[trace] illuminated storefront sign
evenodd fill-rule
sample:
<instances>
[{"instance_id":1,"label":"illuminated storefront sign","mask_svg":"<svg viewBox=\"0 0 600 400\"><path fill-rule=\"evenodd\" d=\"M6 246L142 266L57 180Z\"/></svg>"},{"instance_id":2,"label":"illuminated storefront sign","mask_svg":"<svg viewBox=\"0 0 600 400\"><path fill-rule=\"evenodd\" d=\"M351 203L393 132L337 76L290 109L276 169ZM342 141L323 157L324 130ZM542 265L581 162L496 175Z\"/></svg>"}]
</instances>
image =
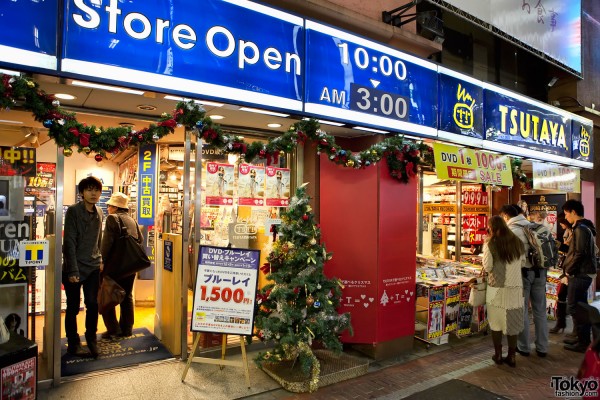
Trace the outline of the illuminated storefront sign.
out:
<instances>
[{"instance_id":1,"label":"illuminated storefront sign","mask_svg":"<svg viewBox=\"0 0 600 400\"><path fill-rule=\"evenodd\" d=\"M573 193L580 193L581 184L580 177L580 170L576 168L554 165L550 164L533 162L533 189L542 190L551 190L556 192Z\"/></svg>"},{"instance_id":2,"label":"illuminated storefront sign","mask_svg":"<svg viewBox=\"0 0 600 400\"><path fill-rule=\"evenodd\" d=\"M448 145L440 143L434 143L434 153L437 176L440 179L448 179L489 184L499 186L512 186L513 182L510 161L508 156L467 148Z\"/></svg>"},{"instance_id":3,"label":"illuminated storefront sign","mask_svg":"<svg viewBox=\"0 0 600 400\"><path fill-rule=\"evenodd\" d=\"M155 211L155 207L154 200L156 196L157 152L157 146L151 144L140 147L138 155L138 169L139 173L138 184L138 196L139 202L137 219L139 224L149 226L154 225Z\"/></svg>"}]
</instances>

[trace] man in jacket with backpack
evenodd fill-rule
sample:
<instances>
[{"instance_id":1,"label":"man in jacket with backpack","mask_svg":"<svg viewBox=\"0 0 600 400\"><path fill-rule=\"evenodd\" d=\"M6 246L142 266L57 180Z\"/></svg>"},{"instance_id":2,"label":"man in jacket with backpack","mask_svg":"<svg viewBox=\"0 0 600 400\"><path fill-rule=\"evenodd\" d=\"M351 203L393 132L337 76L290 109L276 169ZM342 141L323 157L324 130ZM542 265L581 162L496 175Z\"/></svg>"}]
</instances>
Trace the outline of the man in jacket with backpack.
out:
<instances>
[{"instance_id":1,"label":"man in jacket with backpack","mask_svg":"<svg viewBox=\"0 0 600 400\"><path fill-rule=\"evenodd\" d=\"M531 304L535 328L535 342L536 352L539 357L546 357L548 350L549 333L548 331L546 309L546 286L547 270L542 268L534 268L529 258L525 256L525 260L521 270L522 274L524 305L524 330L518 335L517 352L523 356L530 356L529 331L529 301ZM499 214L506 221L508 226L515 235L523 242L526 256L530 253L530 245L525 230L529 228L531 224L522 213L522 209L518 206L509 204L504 206L500 209ZM539 228L548 230L543 227Z\"/></svg>"},{"instance_id":2,"label":"man in jacket with backpack","mask_svg":"<svg viewBox=\"0 0 600 400\"><path fill-rule=\"evenodd\" d=\"M562 207L566 219L573 225L573 232L570 244L563 265L565 272L568 277L568 287L567 302L568 310L572 317L577 330L578 339L565 339L564 349L584 353L591 342L590 334L591 328L588 318L581 316L577 311L579 302L587 303L588 290L596 273L597 264L595 238L596 230L592 222L584 218L584 207L582 203L576 200L568 200Z\"/></svg>"}]
</instances>

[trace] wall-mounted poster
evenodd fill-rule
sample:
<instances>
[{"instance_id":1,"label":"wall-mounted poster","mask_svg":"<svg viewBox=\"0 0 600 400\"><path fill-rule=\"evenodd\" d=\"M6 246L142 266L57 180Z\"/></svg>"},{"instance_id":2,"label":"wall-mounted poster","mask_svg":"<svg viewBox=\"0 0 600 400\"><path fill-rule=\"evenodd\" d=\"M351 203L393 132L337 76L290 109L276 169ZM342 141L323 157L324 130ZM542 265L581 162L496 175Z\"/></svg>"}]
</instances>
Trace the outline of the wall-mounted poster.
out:
<instances>
[{"instance_id":1,"label":"wall-mounted poster","mask_svg":"<svg viewBox=\"0 0 600 400\"><path fill-rule=\"evenodd\" d=\"M277 168L266 166L266 205L276 207L286 207L289 205L290 187L290 170L286 168Z\"/></svg>"},{"instance_id":2,"label":"wall-mounted poster","mask_svg":"<svg viewBox=\"0 0 600 400\"><path fill-rule=\"evenodd\" d=\"M235 183L234 180L234 165L230 164L226 164L211 162L206 163L206 205L233 205L233 196Z\"/></svg>"},{"instance_id":3,"label":"wall-mounted poster","mask_svg":"<svg viewBox=\"0 0 600 400\"><path fill-rule=\"evenodd\" d=\"M238 205L257 206L263 206L265 203L264 197L265 179L265 171L264 167L251 165L243 163L239 165L238 190Z\"/></svg>"},{"instance_id":4,"label":"wall-mounted poster","mask_svg":"<svg viewBox=\"0 0 600 400\"><path fill-rule=\"evenodd\" d=\"M567 194L549 194L547 195L521 195L521 207L526 210L526 215L534 211L540 211L544 212L546 216L543 223L551 232L555 239L562 239L563 231L559 224L557 223L558 215L562 213L562 207L567 199Z\"/></svg>"},{"instance_id":5,"label":"wall-mounted poster","mask_svg":"<svg viewBox=\"0 0 600 400\"><path fill-rule=\"evenodd\" d=\"M28 333L27 307L28 293L28 286L26 282L22 283L0 285L0 315L3 319L8 329L12 332L27 338Z\"/></svg>"}]
</instances>

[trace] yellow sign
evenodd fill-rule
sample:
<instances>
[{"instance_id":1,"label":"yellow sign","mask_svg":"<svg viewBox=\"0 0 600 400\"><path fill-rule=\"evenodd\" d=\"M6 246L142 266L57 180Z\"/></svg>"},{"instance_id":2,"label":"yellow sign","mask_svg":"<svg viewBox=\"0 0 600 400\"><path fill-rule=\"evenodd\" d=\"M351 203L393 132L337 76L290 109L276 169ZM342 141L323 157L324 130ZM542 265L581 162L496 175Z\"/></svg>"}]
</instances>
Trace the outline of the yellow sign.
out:
<instances>
[{"instance_id":1,"label":"yellow sign","mask_svg":"<svg viewBox=\"0 0 600 400\"><path fill-rule=\"evenodd\" d=\"M462 207L462 211L463 213L474 214L482 214L489 213L489 205L463 205Z\"/></svg>"},{"instance_id":2,"label":"yellow sign","mask_svg":"<svg viewBox=\"0 0 600 400\"><path fill-rule=\"evenodd\" d=\"M580 179L580 170L575 168L563 166L551 165L541 163L533 162L533 189L548 190L569 193L580 193L581 184Z\"/></svg>"},{"instance_id":3,"label":"yellow sign","mask_svg":"<svg viewBox=\"0 0 600 400\"><path fill-rule=\"evenodd\" d=\"M426 213L456 213L457 211L457 205L455 204L430 204L426 203L424 204L423 205L423 212Z\"/></svg>"},{"instance_id":4,"label":"yellow sign","mask_svg":"<svg viewBox=\"0 0 600 400\"><path fill-rule=\"evenodd\" d=\"M447 179L483 183L488 185L505 186L513 186L512 174L509 156L492 153L474 149L453 146L440 143L434 143L434 154L436 171L438 179Z\"/></svg>"}]
</instances>

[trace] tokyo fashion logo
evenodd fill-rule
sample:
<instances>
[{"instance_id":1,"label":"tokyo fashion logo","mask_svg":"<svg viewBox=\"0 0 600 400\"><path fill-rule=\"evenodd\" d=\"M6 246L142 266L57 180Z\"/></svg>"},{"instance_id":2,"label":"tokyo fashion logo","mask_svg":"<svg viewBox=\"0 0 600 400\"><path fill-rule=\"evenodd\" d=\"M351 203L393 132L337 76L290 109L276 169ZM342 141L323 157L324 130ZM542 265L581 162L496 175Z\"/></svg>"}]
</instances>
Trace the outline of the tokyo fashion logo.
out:
<instances>
[{"instance_id":1,"label":"tokyo fashion logo","mask_svg":"<svg viewBox=\"0 0 600 400\"><path fill-rule=\"evenodd\" d=\"M556 376L551 376L551 386L555 391L555 397L587 397L594 398L598 397L598 391L600 384L597 378L590 378L582 380L579 380L574 377Z\"/></svg>"}]
</instances>

